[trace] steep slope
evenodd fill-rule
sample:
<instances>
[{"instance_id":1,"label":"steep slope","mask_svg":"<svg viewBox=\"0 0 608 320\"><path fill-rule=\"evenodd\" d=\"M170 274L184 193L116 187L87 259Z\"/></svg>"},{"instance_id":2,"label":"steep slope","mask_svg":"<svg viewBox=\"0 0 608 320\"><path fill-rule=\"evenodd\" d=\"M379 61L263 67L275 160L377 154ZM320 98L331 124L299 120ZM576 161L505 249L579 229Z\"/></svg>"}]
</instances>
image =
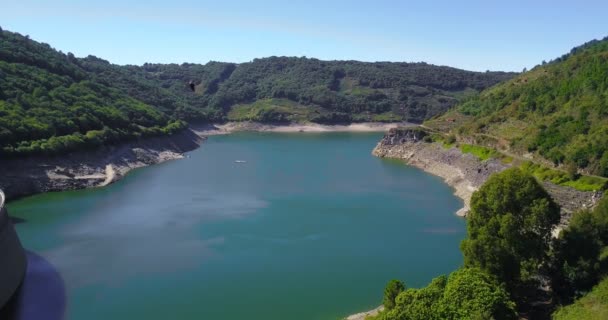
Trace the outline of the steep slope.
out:
<instances>
[{"instance_id":1,"label":"steep slope","mask_svg":"<svg viewBox=\"0 0 608 320\"><path fill-rule=\"evenodd\" d=\"M578 168L581 172L604 176L608 176L608 37L600 41L595 40L574 49L569 53L549 63L545 63L506 82L497 85L468 100L446 114L427 123L429 127L457 135L460 140L496 147L504 151L531 158L565 168Z\"/></svg>"},{"instance_id":2,"label":"steep slope","mask_svg":"<svg viewBox=\"0 0 608 320\"><path fill-rule=\"evenodd\" d=\"M97 81L81 68L77 59L70 54L66 55L53 49L48 45L35 42L26 37L0 29L0 153L4 156L20 156L32 154L57 154L73 150L99 146L140 137L171 134L185 128L185 123L173 119L151 106L140 101L109 85Z\"/></svg>"}]
</instances>

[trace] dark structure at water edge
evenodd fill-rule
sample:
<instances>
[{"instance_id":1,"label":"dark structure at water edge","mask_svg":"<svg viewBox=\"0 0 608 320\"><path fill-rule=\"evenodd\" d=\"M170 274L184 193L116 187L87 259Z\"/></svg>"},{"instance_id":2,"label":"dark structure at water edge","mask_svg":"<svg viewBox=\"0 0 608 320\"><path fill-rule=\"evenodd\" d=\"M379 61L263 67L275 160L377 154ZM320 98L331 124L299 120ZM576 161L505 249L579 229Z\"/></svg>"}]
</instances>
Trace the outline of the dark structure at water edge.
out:
<instances>
[{"instance_id":1,"label":"dark structure at water edge","mask_svg":"<svg viewBox=\"0 0 608 320\"><path fill-rule=\"evenodd\" d=\"M5 197L4 193L0 189L0 257L2 257L0 261L0 308L4 308L7 303L15 294L23 281L26 270L27 260L25 252L18 237L7 211L4 205Z\"/></svg>"}]
</instances>

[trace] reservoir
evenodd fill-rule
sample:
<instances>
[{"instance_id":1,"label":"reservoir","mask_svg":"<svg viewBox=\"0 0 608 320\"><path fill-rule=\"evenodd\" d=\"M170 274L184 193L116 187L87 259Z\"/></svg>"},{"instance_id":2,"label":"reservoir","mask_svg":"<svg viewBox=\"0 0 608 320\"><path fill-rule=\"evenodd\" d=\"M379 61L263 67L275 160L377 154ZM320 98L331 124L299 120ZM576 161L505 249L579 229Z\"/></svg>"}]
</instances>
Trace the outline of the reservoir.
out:
<instances>
[{"instance_id":1,"label":"reservoir","mask_svg":"<svg viewBox=\"0 0 608 320\"><path fill-rule=\"evenodd\" d=\"M424 287L433 277L451 272L463 263L459 245L465 234L465 221L453 215L463 204L441 179L395 161L372 157L371 151L383 135L379 133L239 133L212 137L184 159L132 171L125 179L106 187L79 191L42 194L8 203L9 213L21 222L15 225L24 247L47 261L59 274L65 289L65 314L67 319L215 319L226 320L255 319L334 320L381 305L384 285L391 279L402 279L408 287Z\"/></svg>"}]
</instances>

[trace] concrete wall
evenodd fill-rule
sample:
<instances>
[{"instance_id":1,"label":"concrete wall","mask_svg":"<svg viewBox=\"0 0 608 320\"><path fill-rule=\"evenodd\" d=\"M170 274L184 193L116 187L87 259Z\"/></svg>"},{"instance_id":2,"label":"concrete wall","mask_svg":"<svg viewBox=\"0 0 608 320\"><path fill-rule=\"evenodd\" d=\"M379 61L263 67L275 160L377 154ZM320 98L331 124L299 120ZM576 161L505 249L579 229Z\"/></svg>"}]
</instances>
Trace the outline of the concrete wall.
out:
<instances>
[{"instance_id":1,"label":"concrete wall","mask_svg":"<svg viewBox=\"0 0 608 320\"><path fill-rule=\"evenodd\" d=\"M4 205L5 199L4 193L0 189L0 308L2 308L14 294L19 287L24 277L27 262L25 252L16 233L13 225L8 216L7 210Z\"/></svg>"}]
</instances>

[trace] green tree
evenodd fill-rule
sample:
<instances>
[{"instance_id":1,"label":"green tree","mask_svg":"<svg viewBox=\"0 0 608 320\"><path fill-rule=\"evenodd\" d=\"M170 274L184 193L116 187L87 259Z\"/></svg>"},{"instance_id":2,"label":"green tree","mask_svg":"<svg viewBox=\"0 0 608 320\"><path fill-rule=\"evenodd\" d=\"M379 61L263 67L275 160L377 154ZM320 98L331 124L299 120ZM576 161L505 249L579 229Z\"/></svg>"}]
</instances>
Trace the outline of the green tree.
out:
<instances>
[{"instance_id":1,"label":"green tree","mask_svg":"<svg viewBox=\"0 0 608 320\"><path fill-rule=\"evenodd\" d=\"M504 287L493 277L476 268L463 268L452 273L449 277L441 276L436 278L426 287L418 289L408 289L397 295L395 307L387 309L377 316L376 319L389 320L435 320L492 319L516 319L515 305L511 300Z\"/></svg>"},{"instance_id":2,"label":"green tree","mask_svg":"<svg viewBox=\"0 0 608 320\"><path fill-rule=\"evenodd\" d=\"M583 210L574 215L568 227L561 232L559 238L555 240L554 269L552 273L552 279L553 289L559 301L566 303L570 302L575 298L588 291L599 282L601 278L608 274L608 197L604 196L598 205L593 211Z\"/></svg>"},{"instance_id":3,"label":"green tree","mask_svg":"<svg viewBox=\"0 0 608 320\"><path fill-rule=\"evenodd\" d=\"M512 319L516 319L515 304L510 299L509 295L503 286L498 283L496 279L477 268L463 268L452 273L449 277L440 304L442 310L439 311L445 319Z\"/></svg>"},{"instance_id":4,"label":"green tree","mask_svg":"<svg viewBox=\"0 0 608 320\"><path fill-rule=\"evenodd\" d=\"M551 239L552 228L560 221L559 208L542 187L532 176L525 173L518 168L512 168L491 176L485 184L472 196L470 213L467 218L467 238L461 242L466 267L478 267L508 285L513 294L515 289L526 284L534 285L538 271L546 260Z\"/></svg>"},{"instance_id":5,"label":"green tree","mask_svg":"<svg viewBox=\"0 0 608 320\"><path fill-rule=\"evenodd\" d=\"M398 295L405 290L405 286L403 282L398 280L393 279L389 282L385 288L384 293L383 303L384 307L388 310L392 309L395 305L395 300Z\"/></svg>"}]
</instances>

